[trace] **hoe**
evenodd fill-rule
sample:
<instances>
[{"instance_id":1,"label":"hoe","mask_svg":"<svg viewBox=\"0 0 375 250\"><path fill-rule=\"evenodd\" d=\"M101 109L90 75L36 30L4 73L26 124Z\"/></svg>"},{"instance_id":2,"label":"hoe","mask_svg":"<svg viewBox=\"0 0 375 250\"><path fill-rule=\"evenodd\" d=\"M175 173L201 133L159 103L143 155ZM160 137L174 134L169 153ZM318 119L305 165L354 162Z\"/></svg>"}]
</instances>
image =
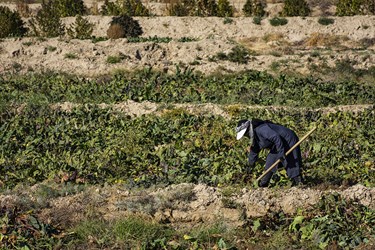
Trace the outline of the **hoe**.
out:
<instances>
[{"instance_id":1,"label":"hoe","mask_svg":"<svg viewBox=\"0 0 375 250\"><path fill-rule=\"evenodd\" d=\"M315 131L317 127L315 127L311 130L302 138L292 147L285 153L285 157L286 156L289 154L299 145L311 134ZM261 179L281 162L281 159L279 159L265 171L262 175L257 178L254 184L256 187L258 184L259 180L261 180Z\"/></svg>"}]
</instances>

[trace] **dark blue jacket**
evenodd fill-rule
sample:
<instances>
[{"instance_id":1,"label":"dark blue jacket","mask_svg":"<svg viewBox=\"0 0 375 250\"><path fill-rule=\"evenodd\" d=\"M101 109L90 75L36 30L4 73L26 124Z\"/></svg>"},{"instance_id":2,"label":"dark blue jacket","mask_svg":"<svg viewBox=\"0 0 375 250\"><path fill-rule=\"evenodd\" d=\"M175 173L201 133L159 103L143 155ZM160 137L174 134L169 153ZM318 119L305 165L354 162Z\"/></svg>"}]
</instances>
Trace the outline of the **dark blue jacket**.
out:
<instances>
[{"instance_id":1,"label":"dark blue jacket","mask_svg":"<svg viewBox=\"0 0 375 250\"><path fill-rule=\"evenodd\" d=\"M254 165L258 158L258 155L261 149L268 149L270 150L266 160L266 164L265 168L267 169L279 159L284 156L287 151L294 145L299 141L297 135L291 130L283 126L267 121L254 120L256 121L252 121L253 125L254 134L253 143L250 152L248 156L249 164ZM286 169L289 178L293 178L300 175L300 169L302 166L301 153L298 145L286 158L282 163ZM276 168L272 171L275 172Z\"/></svg>"}]
</instances>

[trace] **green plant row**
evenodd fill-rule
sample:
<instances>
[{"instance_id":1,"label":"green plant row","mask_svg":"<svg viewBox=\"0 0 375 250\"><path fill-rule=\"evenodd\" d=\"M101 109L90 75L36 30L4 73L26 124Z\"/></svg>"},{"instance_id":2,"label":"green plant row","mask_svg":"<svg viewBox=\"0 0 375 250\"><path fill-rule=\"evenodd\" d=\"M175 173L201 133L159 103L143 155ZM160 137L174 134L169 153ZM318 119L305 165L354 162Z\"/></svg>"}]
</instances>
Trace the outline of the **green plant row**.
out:
<instances>
[{"instance_id":1,"label":"green plant row","mask_svg":"<svg viewBox=\"0 0 375 250\"><path fill-rule=\"evenodd\" d=\"M324 114L319 111L270 111L265 109L233 111L234 117L229 121L219 116L198 116L176 109L159 116L150 115L132 118L112 110L86 105L69 112L51 109L47 106L28 105L23 110L5 111L1 115L0 138L0 179L8 188L20 182L34 183L59 176L63 172L77 171L87 182L96 183L123 181L132 185L144 184L149 185L159 183L202 182L214 185L226 183L243 183L243 173L247 163L245 150L248 145L246 140L236 141L233 129L238 119L246 117L253 117L270 120L290 127L301 137L315 124L319 128L302 146L305 167L304 174L309 186L324 182L335 185L361 183L373 187L375 178L374 165L375 156L374 152L375 132L373 125L375 107L357 113L343 112ZM259 162L249 178L255 179L263 170L263 162ZM279 171L281 179L275 185L287 185L288 180L284 178L283 171Z\"/></svg>"},{"instance_id":2,"label":"green plant row","mask_svg":"<svg viewBox=\"0 0 375 250\"><path fill-rule=\"evenodd\" d=\"M170 103L176 102L183 103L190 102L227 104L240 103L250 105L287 105L293 107L321 107L335 105L362 104L372 104L375 99L375 86L370 84L362 84L351 81L327 82L310 77L306 78L288 77L283 75L276 77L264 72L248 71L234 74L205 76L194 73L190 69L183 70L177 69L176 73L172 75L146 70L134 73L125 73L117 74L112 77L106 77L90 80L79 77L51 73L42 75L34 74L23 76L6 76L0 77L0 98L2 105L9 103L22 103L35 101L51 103L68 101L78 103L114 103L128 100L162 102Z\"/></svg>"}]
</instances>

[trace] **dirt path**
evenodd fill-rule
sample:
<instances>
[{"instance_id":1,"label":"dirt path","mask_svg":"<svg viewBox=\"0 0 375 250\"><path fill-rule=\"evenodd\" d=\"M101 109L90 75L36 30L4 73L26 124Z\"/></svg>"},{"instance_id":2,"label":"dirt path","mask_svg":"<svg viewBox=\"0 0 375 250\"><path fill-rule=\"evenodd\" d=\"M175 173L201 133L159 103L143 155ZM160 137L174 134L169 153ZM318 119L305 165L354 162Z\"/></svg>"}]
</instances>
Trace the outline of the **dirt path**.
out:
<instances>
[{"instance_id":1,"label":"dirt path","mask_svg":"<svg viewBox=\"0 0 375 250\"><path fill-rule=\"evenodd\" d=\"M200 115L218 115L230 120L231 116L228 110L233 109L241 110L242 109L257 109L280 110L312 110L308 108L296 108L285 106L261 106L253 105L251 106L238 104L224 105L209 103L200 104L182 103L171 104L157 103L147 101L143 102L137 102L130 100L129 101L113 104L99 104L103 108L111 108L115 111L122 112L133 117L152 114L160 115L169 110L177 108L179 109L183 109L193 114ZM322 113L334 113L340 111L345 111L360 112L373 106L372 104L364 104L362 105L340 105L332 107L317 108L313 110L324 112ZM75 107L81 106L79 104L68 102L58 103L52 105L52 108L59 109L66 111L70 111Z\"/></svg>"},{"instance_id":2,"label":"dirt path","mask_svg":"<svg viewBox=\"0 0 375 250\"><path fill-rule=\"evenodd\" d=\"M115 219L130 213L142 214L153 218L158 221L179 224L205 222L211 222L220 219L233 226L241 226L249 218L265 216L269 213L283 212L289 215L295 214L298 209L307 210L316 204L323 195L336 193L347 199L353 199L370 208L375 209L375 189L357 185L345 188L320 190L312 188L281 188L277 189L263 188L254 189L250 187L241 189L231 188L216 188L201 184L192 184L185 183L156 189L154 188L140 190L132 189L127 189L120 185L101 187L91 187L80 193L51 199L45 202L39 213L43 220L51 222L55 225L68 226L73 225L84 219L89 212L102 216L107 220ZM0 195L0 206L11 206L19 203L27 196L31 201L38 203L37 197L30 190L37 189L38 185L20 195Z\"/></svg>"}]
</instances>

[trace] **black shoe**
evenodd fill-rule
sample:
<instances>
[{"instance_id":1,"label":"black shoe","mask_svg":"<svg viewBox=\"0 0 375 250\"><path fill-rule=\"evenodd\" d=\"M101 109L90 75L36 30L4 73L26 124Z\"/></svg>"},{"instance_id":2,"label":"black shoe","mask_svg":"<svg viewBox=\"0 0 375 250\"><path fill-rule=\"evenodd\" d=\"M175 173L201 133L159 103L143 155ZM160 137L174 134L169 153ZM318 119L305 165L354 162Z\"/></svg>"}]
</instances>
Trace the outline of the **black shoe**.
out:
<instances>
[{"instance_id":1,"label":"black shoe","mask_svg":"<svg viewBox=\"0 0 375 250\"><path fill-rule=\"evenodd\" d=\"M297 176L293 178L292 179L292 186L301 186L303 185L301 176Z\"/></svg>"},{"instance_id":2,"label":"black shoe","mask_svg":"<svg viewBox=\"0 0 375 250\"><path fill-rule=\"evenodd\" d=\"M261 187L268 187L269 183L270 182L264 182L260 181L258 186Z\"/></svg>"}]
</instances>

